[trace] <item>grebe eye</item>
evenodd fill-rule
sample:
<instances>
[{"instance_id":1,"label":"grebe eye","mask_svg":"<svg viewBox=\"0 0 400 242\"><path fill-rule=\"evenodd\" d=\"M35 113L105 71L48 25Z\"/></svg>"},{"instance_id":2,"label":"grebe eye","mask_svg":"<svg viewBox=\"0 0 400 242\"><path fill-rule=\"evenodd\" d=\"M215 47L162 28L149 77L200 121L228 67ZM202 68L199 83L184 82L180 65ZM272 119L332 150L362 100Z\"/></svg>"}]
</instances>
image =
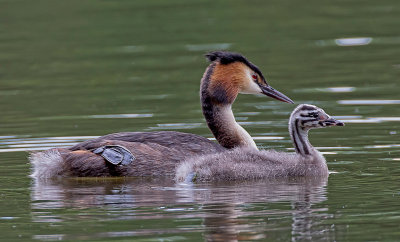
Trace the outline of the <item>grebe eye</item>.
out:
<instances>
[{"instance_id":1,"label":"grebe eye","mask_svg":"<svg viewBox=\"0 0 400 242\"><path fill-rule=\"evenodd\" d=\"M258 80L257 79L257 75L256 74L252 74L251 76L254 81Z\"/></svg>"}]
</instances>

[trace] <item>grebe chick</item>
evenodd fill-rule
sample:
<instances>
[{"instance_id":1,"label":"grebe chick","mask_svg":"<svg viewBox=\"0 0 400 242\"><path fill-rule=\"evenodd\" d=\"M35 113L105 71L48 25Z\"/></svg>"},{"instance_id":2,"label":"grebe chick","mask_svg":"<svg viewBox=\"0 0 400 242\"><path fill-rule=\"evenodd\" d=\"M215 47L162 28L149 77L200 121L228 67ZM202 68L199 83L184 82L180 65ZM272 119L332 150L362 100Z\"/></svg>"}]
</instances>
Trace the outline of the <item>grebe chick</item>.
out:
<instances>
[{"instance_id":1,"label":"grebe chick","mask_svg":"<svg viewBox=\"0 0 400 242\"><path fill-rule=\"evenodd\" d=\"M221 152L234 147L256 147L252 138L235 120L231 107L239 93L250 94L263 94L284 102L293 103L291 99L269 86L260 70L243 56L237 53L217 51L206 54L210 63L205 72L201 81L200 92L203 114L209 127L219 143L213 142L204 137L187 133L169 131L151 132L136 132L114 133L80 143L70 148L56 148L37 153L32 153L30 158L33 168L32 178L44 178L72 176L90 176L94 177L105 176L143 176L174 175L176 166L181 161L192 156Z\"/></svg>"},{"instance_id":2,"label":"grebe chick","mask_svg":"<svg viewBox=\"0 0 400 242\"><path fill-rule=\"evenodd\" d=\"M200 181L245 180L268 178L293 177L328 176L328 169L325 158L310 143L308 137L308 131L311 129L328 127L329 126L344 126L344 123L332 118L321 109L315 106L306 104L301 104L292 112L289 122L289 132L296 151L296 153L290 153L280 152L273 150L264 150L260 151L251 147L239 148L219 153L195 157L181 163L177 169L175 179L178 181Z\"/></svg>"}]
</instances>

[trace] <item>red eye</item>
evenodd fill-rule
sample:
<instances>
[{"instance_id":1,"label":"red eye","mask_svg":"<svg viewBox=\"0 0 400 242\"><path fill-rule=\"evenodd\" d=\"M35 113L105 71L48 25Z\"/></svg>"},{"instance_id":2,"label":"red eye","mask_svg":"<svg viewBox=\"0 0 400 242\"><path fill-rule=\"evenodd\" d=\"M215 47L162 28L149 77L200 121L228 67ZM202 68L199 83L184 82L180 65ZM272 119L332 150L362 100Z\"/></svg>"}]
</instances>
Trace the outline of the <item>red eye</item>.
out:
<instances>
[{"instance_id":1,"label":"red eye","mask_svg":"<svg viewBox=\"0 0 400 242\"><path fill-rule=\"evenodd\" d=\"M324 116L326 115L320 114L318 116L319 120L323 121L328 119L328 117Z\"/></svg>"},{"instance_id":2,"label":"red eye","mask_svg":"<svg viewBox=\"0 0 400 242\"><path fill-rule=\"evenodd\" d=\"M257 75L256 74L252 74L251 76L254 81L258 80L257 79Z\"/></svg>"}]
</instances>

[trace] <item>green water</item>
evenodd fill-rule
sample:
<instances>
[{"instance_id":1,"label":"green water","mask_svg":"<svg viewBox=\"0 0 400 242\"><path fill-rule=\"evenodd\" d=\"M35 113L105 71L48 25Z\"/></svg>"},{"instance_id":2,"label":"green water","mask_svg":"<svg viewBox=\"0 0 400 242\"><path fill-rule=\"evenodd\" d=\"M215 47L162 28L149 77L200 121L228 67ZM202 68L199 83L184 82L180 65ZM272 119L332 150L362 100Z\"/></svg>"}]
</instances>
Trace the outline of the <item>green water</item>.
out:
<instances>
[{"instance_id":1,"label":"green water","mask_svg":"<svg viewBox=\"0 0 400 242\"><path fill-rule=\"evenodd\" d=\"M52 1L0 0L0 240L50 241L63 240L111 241L122 240L153 241L250 240L287 241L398 241L400 237L400 124L399 99L400 58L400 3L394 0L374 1L198 1ZM188 132L212 138L201 114L198 95L199 81L207 64L202 54L215 48L241 52L260 68L272 86L291 97L297 103L311 103L322 107L330 114L345 122L346 126L312 131L311 141L326 157L331 174L328 180L295 180L288 182L258 182L184 185L165 180L113 180L91 179L36 183L28 177L30 166L27 159L27 151L59 146L68 146L89 138L115 132L169 130ZM287 119L294 106L263 97L243 95L236 100L234 111L237 118L262 147L289 151L292 146L287 133Z\"/></svg>"}]
</instances>

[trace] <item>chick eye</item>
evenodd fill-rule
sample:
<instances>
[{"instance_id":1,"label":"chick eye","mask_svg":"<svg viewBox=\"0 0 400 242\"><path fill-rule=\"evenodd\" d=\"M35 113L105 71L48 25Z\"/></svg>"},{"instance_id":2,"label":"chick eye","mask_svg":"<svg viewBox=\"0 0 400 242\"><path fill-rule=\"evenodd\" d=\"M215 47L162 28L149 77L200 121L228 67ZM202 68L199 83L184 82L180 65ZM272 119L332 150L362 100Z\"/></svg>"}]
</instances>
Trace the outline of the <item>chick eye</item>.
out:
<instances>
[{"instance_id":1,"label":"chick eye","mask_svg":"<svg viewBox=\"0 0 400 242\"><path fill-rule=\"evenodd\" d=\"M318 117L320 120L325 120L328 118L322 114L319 114Z\"/></svg>"},{"instance_id":2,"label":"chick eye","mask_svg":"<svg viewBox=\"0 0 400 242\"><path fill-rule=\"evenodd\" d=\"M258 80L257 79L257 75L256 74L252 74L251 76L254 81Z\"/></svg>"}]
</instances>

